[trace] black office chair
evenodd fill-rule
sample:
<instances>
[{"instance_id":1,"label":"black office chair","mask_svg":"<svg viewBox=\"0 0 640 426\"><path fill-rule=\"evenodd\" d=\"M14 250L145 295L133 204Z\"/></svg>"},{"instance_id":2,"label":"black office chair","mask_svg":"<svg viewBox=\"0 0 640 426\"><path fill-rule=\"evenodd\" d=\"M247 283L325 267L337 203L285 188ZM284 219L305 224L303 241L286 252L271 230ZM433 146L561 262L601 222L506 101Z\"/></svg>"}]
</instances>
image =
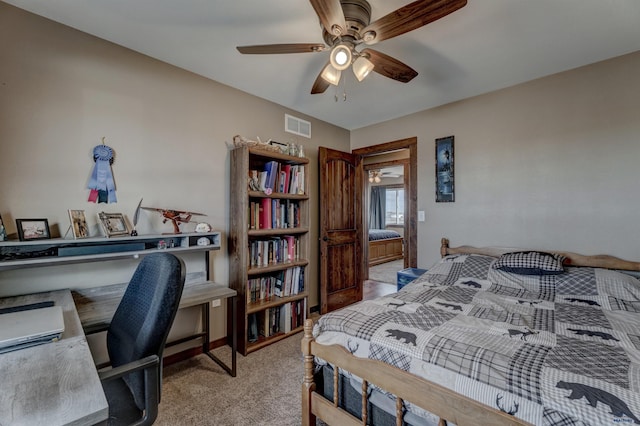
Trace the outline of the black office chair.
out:
<instances>
[{"instance_id":1,"label":"black office chair","mask_svg":"<svg viewBox=\"0 0 640 426\"><path fill-rule=\"evenodd\" d=\"M185 281L185 269L183 261L170 253L154 253L143 258L129 283L107 331L107 348L112 369L98 372L109 404L109 425L151 425L157 417L160 398L162 374L162 355L167 338L178 308Z\"/></svg>"}]
</instances>

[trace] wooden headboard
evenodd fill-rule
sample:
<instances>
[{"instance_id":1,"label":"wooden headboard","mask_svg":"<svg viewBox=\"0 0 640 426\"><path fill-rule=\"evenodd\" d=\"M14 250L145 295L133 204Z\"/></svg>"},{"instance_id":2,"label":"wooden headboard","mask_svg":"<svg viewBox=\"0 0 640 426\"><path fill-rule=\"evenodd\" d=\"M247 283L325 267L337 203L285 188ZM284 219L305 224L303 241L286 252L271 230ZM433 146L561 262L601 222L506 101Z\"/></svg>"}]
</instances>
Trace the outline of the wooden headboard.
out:
<instances>
[{"instance_id":1,"label":"wooden headboard","mask_svg":"<svg viewBox=\"0 0 640 426\"><path fill-rule=\"evenodd\" d=\"M608 255L582 255L570 252L542 250L546 252L555 253L565 256L566 259L564 264L568 266L585 266L610 269L633 271L640 271L640 262L629 261ZM516 251L521 251L524 249L518 248L483 247L479 248L468 246L450 247L448 239L442 238L440 252L442 257L452 254L469 254L471 253L498 257L505 253Z\"/></svg>"}]
</instances>

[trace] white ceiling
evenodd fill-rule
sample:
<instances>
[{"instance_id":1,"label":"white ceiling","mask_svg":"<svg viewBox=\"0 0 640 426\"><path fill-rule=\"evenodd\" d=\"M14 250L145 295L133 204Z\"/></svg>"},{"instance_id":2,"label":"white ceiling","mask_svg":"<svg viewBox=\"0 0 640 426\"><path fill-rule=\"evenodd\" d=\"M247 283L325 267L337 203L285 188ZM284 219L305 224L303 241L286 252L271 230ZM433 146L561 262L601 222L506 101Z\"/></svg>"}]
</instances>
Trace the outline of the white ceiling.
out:
<instances>
[{"instance_id":1,"label":"white ceiling","mask_svg":"<svg viewBox=\"0 0 640 426\"><path fill-rule=\"evenodd\" d=\"M375 49L399 59L419 72L418 76L406 85L373 73L359 84L349 72L346 82L347 101L335 100L336 91L333 85L323 94L311 95L310 90L316 77L327 60L329 52L279 55L241 55L234 47L241 45L284 43L323 43L320 24L310 3L305 0L89 0L3 0L8 3L292 109L350 130L599 61L640 50L640 0L468 0L467 6L442 19L406 34L375 44ZM373 20L409 3L405 0L370 0Z\"/></svg>"}]
</instances>

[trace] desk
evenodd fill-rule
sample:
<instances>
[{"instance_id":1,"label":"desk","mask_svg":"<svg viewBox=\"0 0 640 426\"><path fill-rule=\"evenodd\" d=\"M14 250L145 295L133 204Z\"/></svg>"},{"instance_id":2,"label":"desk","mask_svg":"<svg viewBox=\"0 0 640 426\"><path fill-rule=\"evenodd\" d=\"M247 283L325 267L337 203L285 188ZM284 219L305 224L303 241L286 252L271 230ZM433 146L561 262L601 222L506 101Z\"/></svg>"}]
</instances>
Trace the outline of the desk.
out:
<instances>
[{"instance_id":1,"label":"desk","mask_svg":"<svg viewBox=\"0 0 640 426\"><path fill-rule=\"evenodd\" d=\"M0 423L14 425L88 425L108 420L108 405L69 289L0 299L0 308L52 300L63 309L65 331L59 341L32 347L0 355Z\"/></svg>"},{"instance_id":2,"label":"desk","mask_svg":"<svg viewBox=\"0 0 640 426\"><path fill-rule=\"evenodd\" d=\"M179 307L184 308L195 306L201 306L203 328L202 332L174 341L168 342L165 346L171 346L198 338L202 340L202 352L207 355L233 377L236 377L237 336L236 331L236 291L224 285L208 281L199 283L185 284ZM107 286L74 290L73 296L81 323L85 333L90 334L106 330L124 293L127 284L116 284ZM231 368L209 351L210 336L210 303L214 300L229 300L232 322L231 347L232 351Z\"/></svg>"}]
</instances>

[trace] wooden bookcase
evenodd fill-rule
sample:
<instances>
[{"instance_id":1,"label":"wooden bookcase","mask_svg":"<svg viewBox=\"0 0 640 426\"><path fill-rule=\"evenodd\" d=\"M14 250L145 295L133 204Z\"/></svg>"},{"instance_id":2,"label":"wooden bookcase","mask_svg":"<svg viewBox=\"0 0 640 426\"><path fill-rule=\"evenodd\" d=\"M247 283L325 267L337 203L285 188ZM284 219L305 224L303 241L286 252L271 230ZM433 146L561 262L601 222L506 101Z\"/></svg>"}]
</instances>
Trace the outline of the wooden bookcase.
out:
<instances>
[{"instance_id":1,"label":"wooden bookcase","mask_svg":"<svg viewBox=\"0 0 640 426\"><path fill-rule=\"evenodd\" d=\"M231 151L231 176L229 248L229 286L238 292L237 327L238 350L245 355L302 330L304 321L308 315L308 300L309 224L308 159L249 147L238 147ZM294 180L295 170L304 176L303 183L293 194L276 180L273 192L250 188L249 182L253 171L264 172L270 162L277 174L288 186ZM283 289L277 294L276 286ZM265 210L270 210L271 218Z\"/></svg>"}]
</instances>

